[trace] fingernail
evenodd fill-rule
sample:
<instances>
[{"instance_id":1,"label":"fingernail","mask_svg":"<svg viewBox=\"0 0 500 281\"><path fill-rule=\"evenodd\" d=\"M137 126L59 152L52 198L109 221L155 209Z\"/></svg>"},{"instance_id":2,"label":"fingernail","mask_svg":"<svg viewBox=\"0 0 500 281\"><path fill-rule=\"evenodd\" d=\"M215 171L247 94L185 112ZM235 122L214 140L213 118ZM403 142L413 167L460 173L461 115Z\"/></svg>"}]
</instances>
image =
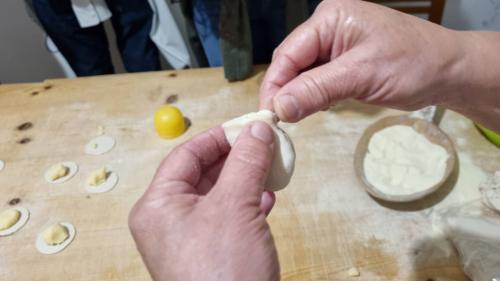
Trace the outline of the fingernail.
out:
<instances>
[{"instance_id":1,"label":"fingernail","mask_svg":"<svg viewBox=\"0 0 500 281\"><path fill-rule=\"evenodd\" d=\"M297 99L293 96L286 94L282 95L277 97L277 104L280 108L282 112L288 120L295 120L300 118L301 113L299 108Z\"/></svg>"},{"instance_id":2,"label":"fingernail","mask_svg":"<svg viewBox=\"0 0 500 281\"><path fill-rule=\"evenodd\" d=\"M266 124L262 122L257 122L252 124L251 129L251 135L256 138L261 140L262 141L267 144L271 144L273 141L273 132L269 125Z\"/></svg>"}]
</instances>

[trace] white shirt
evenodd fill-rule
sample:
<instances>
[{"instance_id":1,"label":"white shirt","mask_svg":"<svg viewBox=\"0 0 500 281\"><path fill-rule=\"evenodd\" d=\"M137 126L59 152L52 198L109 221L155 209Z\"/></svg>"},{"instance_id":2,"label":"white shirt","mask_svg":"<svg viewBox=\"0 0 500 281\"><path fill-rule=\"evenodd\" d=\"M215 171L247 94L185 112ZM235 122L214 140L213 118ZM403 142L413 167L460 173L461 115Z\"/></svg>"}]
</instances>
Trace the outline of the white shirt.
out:
<instances>
[{"instance_id":1,"label":"white shirt","mask_svg":"<svg viewBox=\"0 0 500 281\"><path fill-rule=\"evenodd\" d=\"M106 4L105 0L71 0L72 4L72 8L79 23L80 27L84 28L88 27L95 26L109 19L112 15Z\"/></svg>"},{"instance_id":2,"label":"white shirt","mask_svg":"<svg viewBox=\"0 0 500 281\"><path fill-rule=\"evenodd\" d=\"M174 18L165 0L148 0L149 3L153 11L153 17L152 26L150 34L150 38L156 45L159 50L173 68L178 69L183 68L187 66L191 66L190 55L187 46Z\"/></svg>"},{"instance_id":3,"label":"white shirt","mask_svg":"<svg viewBox=\"0 0 500 281\"><path fill-rule=\"evenodd\" d=\"M151 27L150 37L164 57L176 70L191 65L190 56L185 42L171 13L169 8L164 0L148 0L153 12L152 29ZM84 28L88 27L95 26L111 18L112 14L104 0L71 0L72 4L72 8L79 23L80 27Z\"/></svg>"}]
</instances>

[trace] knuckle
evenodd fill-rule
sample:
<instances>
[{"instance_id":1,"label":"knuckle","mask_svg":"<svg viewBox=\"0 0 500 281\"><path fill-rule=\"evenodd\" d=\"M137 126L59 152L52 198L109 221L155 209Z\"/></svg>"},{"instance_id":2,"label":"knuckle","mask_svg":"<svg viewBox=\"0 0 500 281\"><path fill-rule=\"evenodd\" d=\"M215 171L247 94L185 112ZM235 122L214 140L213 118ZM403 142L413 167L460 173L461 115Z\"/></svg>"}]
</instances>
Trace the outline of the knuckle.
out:
<instances>
[{"instance_id":1,"label":"knuckle","mask_svg":"<svg viewBox=\"0 0 500 281\"><path fill-rule=\"evenodd\" d=\"M142 223L143 213L144 213L140 201L134 205L134 206L130 212L128 218L128 224L130 229L133 234L137 232L141 227Z\"/></svg>"},{"instance_id":2,"label":"knuckle","mask_svg":"<svg viewBox=\"0 0 500 281\"><path fill-rule=\"evenodd\" d=\"M265 172L266 168L269 164L269 154L270 152L267 146L256 141L252 141L241 147L238 152L236 156L237 160L251 167L249 170L250 173L254 173L259 174Z\"/></svg>"},{"instance_id":3,"label":"knuckle","mask_svg":"<svg viewBox=\"0 0 500 281\"><path fill-rule=\"evenodd\" d=\"M299 65L296 61L294 57L294 56L287 52L280 52L280 56L279 56L282 62L282 64L286 66L290 69L299 69Z\"/></svg>"},{"instance_id":4,"label":"knuckle","mask_svg":"<svg viewBox=\"0 0 500 281\"><path fill-rule=\"evenodd\" d=\"M331 104L333 101L329 92L322 84L318 82L317 78L312 77L309 73L304 73L300 75L304 85L306 93L306 98L308 102L312 107L317 108L322 108L327 105Z\"/></svg>"},{"instance_id":5,"label":"knuckle","mask_svg":"<svg viewBox=\"0 0 500 281\"><path fill-rule=\"evenodd\" d=\"M278 47L274 49L272 56L272 59L273 61L277 59L276 58L280 55L280 46L278 46Z\"/></svg>"}]
</instances>

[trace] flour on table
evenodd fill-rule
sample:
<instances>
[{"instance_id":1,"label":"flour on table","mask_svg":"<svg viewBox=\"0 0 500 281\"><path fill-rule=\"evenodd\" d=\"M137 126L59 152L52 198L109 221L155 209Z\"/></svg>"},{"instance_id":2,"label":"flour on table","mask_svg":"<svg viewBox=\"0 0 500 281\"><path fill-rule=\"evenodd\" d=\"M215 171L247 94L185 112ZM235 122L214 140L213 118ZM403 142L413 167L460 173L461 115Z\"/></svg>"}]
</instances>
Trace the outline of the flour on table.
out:
<instances>
[{"instance_id":1,"label":"flour on table","mask_svg":"<svg viewBox=\"0 0 500 281\"><path fill-rule=\"evenodd\" d=\"M396 125L384 129L374 134L370 140L367 154L364 160L364 171L368 181L376 188L380 191L388 195L408 195L423 191L430 188L441 181L445 173L447 160L449 156L444 148L431 142L424 136L416 131L410 126Z\"/></svg>"},{"instance_id":2,"label":"flour on table","mask_svg":"<svg viewBox=\"0 0 500 281\"><path fill-rule=\"evenodd\" d=\"M483 203L488 207L496 212L500 212L500 171L497 171L495 174L482 183L480 187L480 191L482 196Z\"/></svg>"},{"instance_id":3,"label":"flour on table","mask_svg":"<svg viewBox=\"0 0 500 281\"><path fill-rule=\"evenodd\" d=\"M263 121L270 125L274 133L274 153L271 167L265 187L272 191L276 191L285 188L288 184L294 171L295 159L295 153L293 145L289 137L282 129L277 126L277 119L274 113L268 110L263 110L258 112L250 113L226 122L222 125L227 139L230 144L233 145L241 131L246 125L254 121Z\"/></svg>"}]
</instances>

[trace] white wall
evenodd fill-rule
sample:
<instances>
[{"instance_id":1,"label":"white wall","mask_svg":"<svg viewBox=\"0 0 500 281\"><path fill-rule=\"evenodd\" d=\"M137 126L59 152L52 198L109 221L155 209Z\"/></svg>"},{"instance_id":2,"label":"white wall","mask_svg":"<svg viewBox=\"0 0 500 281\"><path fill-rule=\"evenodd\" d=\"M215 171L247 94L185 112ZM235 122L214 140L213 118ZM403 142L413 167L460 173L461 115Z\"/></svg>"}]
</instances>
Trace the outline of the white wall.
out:
<instances>
[{"instance_id":1,"label":"white wall","mask_svg":"<svg viewBox=\"0 0 500 281\"><path fill-rule=\"evenodd\" d=\"M63 77L62 72L55 61L45 49L43 33L31 20L27 15L24 9L24 2L20 0L0 0L0 82L9 83L39 81L50 78ZM500 0L448 0L444 14L443 25L451 28L463 30L473 30L484 29L500 31ZM113 59L119 71L123 69L119 60L115 46L112 46Z\"/></svg>"},{"instance_id":2,"label":"white wall","mask_svg":"<svg viewBox=\"0 0 500 281\"><path fill-rule=\"evenodd\" d=\"M448 0L445 11L443 21L443 25L450 28L461 30L489 30L500 31L500 0Z\"/></svg>"},{"instance_id":3,"label":"white wall","mask_svg":"<svg viewBox=\"0 0 500 281\"><path fill-rule=\"evenodd\" d=\"M0 0L0 83L9 83L33 81L40 81L49 78L62 77L63 73L49 53L46 51L43 31L28 17L24 7L24 1L20 0Z\"/></svg>"}]
</instances>

